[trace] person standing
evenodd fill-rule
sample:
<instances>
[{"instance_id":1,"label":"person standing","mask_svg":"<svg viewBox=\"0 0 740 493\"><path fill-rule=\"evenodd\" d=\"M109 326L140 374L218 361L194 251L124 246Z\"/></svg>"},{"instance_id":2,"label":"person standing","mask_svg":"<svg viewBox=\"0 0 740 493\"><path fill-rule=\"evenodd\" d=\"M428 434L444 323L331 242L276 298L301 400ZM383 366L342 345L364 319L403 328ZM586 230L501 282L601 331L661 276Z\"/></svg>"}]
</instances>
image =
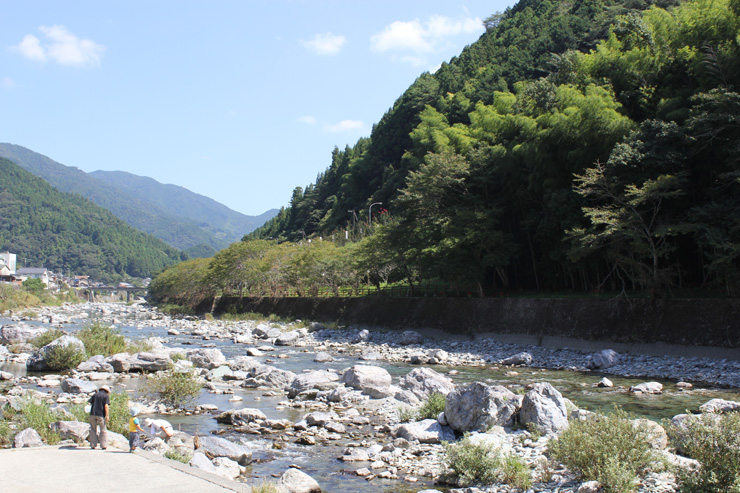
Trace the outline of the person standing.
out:
<instances>
[{"instance_id":1,"label":"person standing","mask_svg":"<svg viewBox=\"0 0 740 493\"><path fill-rule=\"evenodd\" d=\"M103 450L107 449L107 431L106 427L109 421L110 393L110 387L104 384L87 402L91 404L90 415L90 424L91 428L89 441L92 449L95 449L98 443Z\"/></svg>"},{"instance_id":2,"label":"person standing","mask_svg":"<svg viewBox=\"0 0 740 493\"><path fill-rule=\"evenodd\" d=\"M132 417L130 418L129 423L129 444L130 448L129 452L132 453L135 451L139 444L139 433L144 431L140 426L138 416L139 410L133 407L130 411Z\"/></svg>"}]
</instances>

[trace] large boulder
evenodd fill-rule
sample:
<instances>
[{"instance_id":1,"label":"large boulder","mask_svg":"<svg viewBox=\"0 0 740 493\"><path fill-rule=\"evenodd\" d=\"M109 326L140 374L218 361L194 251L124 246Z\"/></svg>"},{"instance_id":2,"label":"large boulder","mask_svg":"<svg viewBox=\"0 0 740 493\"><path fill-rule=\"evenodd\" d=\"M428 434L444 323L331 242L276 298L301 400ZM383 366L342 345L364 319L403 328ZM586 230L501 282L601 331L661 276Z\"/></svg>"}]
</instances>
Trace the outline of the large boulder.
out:
<instances>
[{"instance_id":1,"label":"large boulder","mask_svg":"<svg viewBox=\"0 0 740 493\"><path fill-rule=\"evenodd\" d=\"M244 467L252 461L252 452L249 448L220 437L206 435L199 437L199 446L198 451L203 452L212 457L225 457L235 461Z\"/></svg>"},{"instance_id":2,"label":"large boulder","mask_svg":"<svg viewBox=\"0 0 740 493\"><path fill-rule=\"evenodd\" d=\"M298 341L308 335L308 329L302 328L300 329L294 330L282 333L275 339L274 344L278 346L289 346L293 345Z\"/></svg>"},{"instance_id":3,"label":"large boulder","mask_svg":"<svg viewBox=\"0 0 740 493\"><path fill-rule=\"evenodd\" d=\"M646 436L646 439L653 449L660 450L665 450L668 446L668 436L666 430L658 423L648 419L641 418L632 420L633 427L644 432Z\"/></svg>"},{"instance_id":4,"label":"large boulder","mask_svg":"<svg viewBox=\"0 0 740 493\"><path fill-rule=\"evenodd\" d=\"M321 493L321 488L317 482L310 476L295 468L290 468L281 476L277 482L278 490L282 493Z\"/></svg>"},{"instance_id":5,"label":"large boulder","mask_svg":"<svg viewBox=\"0 0 740 493\"><path fill-rule=\"evenodd\" d=\"M250 356L241 355L236 357L228 362L229 367L234 371L248 371L261 365L262 363Z\"/></svg>"},{"instance_id":6,"label":"large boulder","mask_svg":"<svg viewBox=\"0 0 740 493\"><path fill-rule=\"evenodd\" d=\"M533 358L531 354L527 352L520 352L502 360L500 363L504 365L531 365L533 361Z\"/></svg>"},{"instance_id":7,"label":"large boulder","mask_svg":"<svg viewBox=\"0 0 740 493\"><path fill-rule=\"evenodd\" d=\"M415 440L421 443L437 444L446 441L455 441L455 436L454 432L449 426L442 426L436 419L426 419L421 421L402 424L397 427L393 430L393 436L397 438L403 438L410 441Z\"/></svg>"},{"instance_id":8,"label":"large boulder","mask_svg":"<svg viewBox=\"0 0 740 493\"><path fill-rule=\"evenodd\" d=\"M663 390L663 385L658 382L646 382L630 387L630 392L640 394L662 394Z\"/></svg>"},{"instance_id":9,"label":"large boulder","mask_svg":"<svg viewBox=\"0 0 740 493\"><path fill-rule=\"evenodd\" d=\"M109 363L106 362L106 358L101 355L96 355L79 364L76 369L79 372L106 372L111 373L115 371L114 367Z\"/></svg>"},{"instance_id":10,"label":"large boulder","mask_svg":"<svg viewBox=\"0 0 740 493\"><path fill-rule=\"evenodd\" d=\"M521 408L519 412L520 422L525 425L531 424L542 433L549 434L557 433L568 427L568 413L565 400L562 396L560 392L549 383L536 383L530 391L526 393L522 401Z\"/></svg>"},{"instance_id":11,"label":"large boulder","mask_svg":"<svg viewBox=\"0 0 740 493\"><path fill-rule=\"evenodd\" d=\"M209 458L205 454L200 452L195 452L189 462L190 466L204 471L216 474L216 468Z\"/></svg>"},{"instance_id":12,"label":"large boulder","mask_svg":"<svg viewBox=\"0 0 740 493\"><path fill-rule=\"evenodd\" d=\"M295 378L296 374L290 371L281 369L268 365L261 365L248 371L248 376L240 386L247 388L257 388L262 387L276 389L286 389Z\"/></svg>"},{"instance_id":13,"label":"large boulder","mask_svg":"<svg viewBox=\"0 0 740 493\"><path fill-rule=\"evenodd\" d=\"M399 386L410 391L420 400L424 400L432 393L439 393L446 395L456 388L451 379L427 367L416 368L400 379Z\"/></svg>"},{"instance_id":14,"label":"large boulder","mask_svg":"<svg viewBox=\"0 0 740 493\"><path fill-rule=\"evenodd\" d=\"M216 416L215 418L219 423L230 424L237 426L245 426L252 422L266 420L267 418L265 414L258 409L250 408L244 408L240 409L232 409Z\"/></svg>"},{"instance_id":15,"label":"large boulder","mask_svg":"<svg viewBox=\"0 0 740 493\"><path fill-rule=\"evenodd\" d=\"M409 345L422 344L424 339L422 335L418 332L409 330L410 331L405 331L401 334L399 342L402 345Z\"/></svg>"},{"instance_id":16,"label":"large boulder","mask_svg":"<svg viewBox=\"0 0 740 493\"><path fill-rule=\"evenodd\" d=\"M619 364L621 361L620 355L615 351L611 349L605 349L588 356L586 366L587 368L596 369L606 369Z\"/></svg>"},{"instance_id":17,"label":"large boulder","mask_svg":"<svg viewBox=\"0 0 740 493\"><path fill-rule=\"evenodd\" d=\"M14 437L13 444L13 448L22 448L39 447L44 445L43 441L41 437L37 431L32 428L26 428L20 432Z\"/></svg>"},{"instance_id":18,"label":"large boulder","mask_svg":"<svg viewBox=\"0 0 740 493\"><path fill-rule=\"evenodd\" d=\"M336 373L320 370L301 374L295 377L291 383L288 392L289 398L294 398L301 394L309 392L314 392L329 390L333 389L340 385L338 381L339 377Z\"/></svg>"},{"instance_id":19,"label":"large boulder","mask_svg":"<svg viewBox=\"0 0 740 493\"><path fill-rule=\"evenodd\" d=\"M392 382L392 378L388 371L383 368L375 366L357 365L345 370L340 381L347 386L362 391L367 394L378 394L377 389L389 388Z\"/></svg>"},{"instance_id":20,"label":"large boulder","mask_svg":"<svg viewBox=\"0 0 740 493\"><path fill-rule=\"evenodd\" d=\"M68 393L75 394L96 392L98 390L98 386L94 383L90 381L76 378L66 378L62 380L61 387L63 391Z\"/></svg>"},{"instance_id":21,"label":"large boulder","mask_svg":"<svg viewBox=\"0 0 740 493\"><path fill-rule=\"evenodd\" d=\"M261 324L252 330L252 334L256 337L262 339L274 339L282 334L282 330L277 327L273 327L265 324Z\"/></svg>"},{"instance_id":22,"label":"large boulder","mask_svg":"<svg viewBox=\"0 0 740 493\"><path fill-rule=\"evenodd\" d=\"M125 373L130 371L131 367L131 362L132 356L128 353L124 352L122 353L117 353L106 358L105 362L113 367L114 371L120 373Z\"/></svg>"},{"instance_id":23,"label":"large boulder","mask_svg":"<svg viewBox=\"0 0 740 493\"><path fill-rule=\"evenodd\" d=\"M79 444L88 439L90 432L90 424L88 423L77 421L59 421L51 423L50 428L54 432L62 439L71 439Z\"/></svg>"},{"instance_id":24,"label":"large boulder","mask_svg":"<svg viewBox=\"0 0 740 493\"><path fill-rule=\"evenodd\" d=\"M328 423L334 422L339 419L339 417L336 412L332 411L325 412L318 411L307 414L304 418L307 425L310 426L324 427Z\"/></svg>"},{"instance_id":25,"label":"large boulder","mask_svg":"<svg viewBox=\"0 0 740 493\"><path fill-rule=\"evenodd\" d=\"M171 362L169 355L170 354L164 353L140 352L134 354L129 361L130 366L129 371L134 372L153 372L165 370L170 366Z\"/></svg>"},{"instance_id":26,"label":"large boulder","mask_svg":"<svg viewBox=\"0 0 740 493\"><path fill-rule=\"evenodd\" d=\"M445 416L449 426L457 432L474 431L484 431L494 425L511 426L521 403L516 394L501 386L490 386L480 382L473 382L465 386L457 387L446 396Z\"/></svg>"},{"instance_id":27,"label":"large boulder","mask_svg":"<svg viewBox=\"0 0 740 493\"><path fill-rule=\"evenodd\" d=\"M240 476L242 471L239 463L226 457L217 457L212 460L212 462L215 468L215 474L233 480Z\"/></svg>"},{"instance_id":28,"label":"large boulder","mask_svg":"<svg viewBox=\"0 0 740 493\"><path fill-rule=\"evenodd\" d=\"M709 400L699 408L702 413L719 413L736 412L740 412L740 402L732 401L717 398Z\"/></svg>"},{"instance_id":29,"label":"large boulder","mask_svg":"<svg viewBox=\"0 0 740 493\"><path fill-rule=\"evenodd\" d=\"M201 368L212 369L225 364L226 362L226 358L220 350L216 348L201 348L187 352L188 359L193 362L194 365Z\"/></svg>"},{"instance_id":30,"label":"large boulder","mask_svg":"<svg viewBox=\"0 0 740 493\"><path fill-rule=\"evenodd\" d=\"M41 327L23 323L17 323L0 326L0 344L10 345L26 343L50 330L48 327Z\"/></svg>"},{"instance_id":31,"label":"large boulder","mask_svg":"<svg viewBox=\"0 0 740 493\"><path fill-rule=\"evenodd\" d=\"M72 346L81 352L85 351L84 343L79 339L73 336L65 335L39 349L27 360L26 365L28 370L33 371L43 371L50 370L47 361L48 356L58 347L67 347Z\"/></svg>"}]
</instances>

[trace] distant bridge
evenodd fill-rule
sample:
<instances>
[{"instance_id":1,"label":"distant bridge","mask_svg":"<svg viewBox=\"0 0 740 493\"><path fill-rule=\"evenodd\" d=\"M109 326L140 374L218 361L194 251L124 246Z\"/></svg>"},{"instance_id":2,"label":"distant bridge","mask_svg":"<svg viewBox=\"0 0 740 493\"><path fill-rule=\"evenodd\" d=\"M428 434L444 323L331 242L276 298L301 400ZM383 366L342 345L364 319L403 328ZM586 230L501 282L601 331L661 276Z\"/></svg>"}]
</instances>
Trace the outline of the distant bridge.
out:
<instances>
[{"instance_id":1,"label":"distant bridge","mask_svg":"<svg viewBox=\"0 0 740 493\"><path fill-rule=\"evenodd\" d=\"M126 303L131 302L131 293L142 293L142 296L146 296L148 289L147 287L131 287L98 286L94 287L80 287L75 289L80 291L87 292L89 301L94 301L95 292L126 292Z\"/></svg>"}]
</instances>

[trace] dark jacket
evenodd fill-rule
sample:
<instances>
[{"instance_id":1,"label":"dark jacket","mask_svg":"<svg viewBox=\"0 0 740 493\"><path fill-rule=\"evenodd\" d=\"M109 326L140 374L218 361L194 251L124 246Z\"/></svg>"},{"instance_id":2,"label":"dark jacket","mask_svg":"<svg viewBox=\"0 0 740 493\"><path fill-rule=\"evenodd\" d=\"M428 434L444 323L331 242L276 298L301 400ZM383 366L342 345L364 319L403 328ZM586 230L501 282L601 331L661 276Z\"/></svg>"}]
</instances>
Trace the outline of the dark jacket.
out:
<instances>
[{"instance_id":1,"label":"dark jacket","mask_svg":"<svg viewBox=\"0 0 740 493\"><path fill-rule=\"evenodd\" d=\"M88 401L91 405L91 409L90 414L93 416L106 417L105 406L109 404L109 395L107 391L103 390L98 390Z\"/></svg>"}]
</instances>

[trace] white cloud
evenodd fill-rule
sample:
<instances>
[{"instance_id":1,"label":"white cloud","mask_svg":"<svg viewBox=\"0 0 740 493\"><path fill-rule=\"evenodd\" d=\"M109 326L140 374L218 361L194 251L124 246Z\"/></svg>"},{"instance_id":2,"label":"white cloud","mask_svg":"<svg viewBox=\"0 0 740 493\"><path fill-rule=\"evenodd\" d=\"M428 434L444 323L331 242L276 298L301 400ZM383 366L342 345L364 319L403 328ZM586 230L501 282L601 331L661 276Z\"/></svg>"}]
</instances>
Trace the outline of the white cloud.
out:
<instances>
[{"instance_id":1,"label":"white cloud","mask_svg":"<svg viewBox=\"0 0 740 493\"><path fill-rule=\"evenodd\" d=\"M11 50L19 53L24 57L31 60L45 62L51 60L61 65L80 66L98 66L105 50L104 46L93 41L79 38L61 25L51 26L52 27L42 26L38 27L44 36L43 41L31 34L26 35L18 45L11 47Z\"/></svg>"},{"instance_id":2,"label":"white cloud","mask_svg":"<svg viewBox=\"0 0 740 493\"><path fill-rule=\"evenodd\" d=\"M35 36L30 34L25 36L21 42L16 46L11 48L18 52L23 56L31 60L46 61L46 56L44 48L41 47L40 40Z\"/></svg>"},{"instance_id":3,"label":"white cloud","mask_svg":"<svg viewBox=\"0 0 740 493\"><path fill-rule=\"evenodd\" d=\"M334 124L328 124L324 126L324 130L328 132L335 133L347 132L360 131L364 129L364 124L362 121L354 120L343 120L338 123Z\"/></svg>"},{"instance_id":4,"label":"white cloud","mask_svg":"<svg viewBox=\"0 0 740 493\"><path fill-rule=\"evenodd\" d=\"M345 36L339 35L335 35L330 32L323 34L316 34L311 40L302 40L301 43L310 51L319 55L335 55L339 53L346 41Z\"/></svg>"},{"instance_id":5,"label":"white cloud","mask_svg":"<svg viewBox=\"0 0 740 493\"><path fill-rule=\"evenodd\" d=\"M313 116L309 115L304 115L306 116L299 117L297 120L298 122L310 125L314 125L317 123L317 119Z\"/></svg>"},{"instance_id":6,"label":"white cloud","mask_svg":"<svg viewBox=\"0 0 740 493\"><path fill-rule=\"evenodd\" d=\"M396 21L389 25L380 33L376 34L371 37L371 48L375 51L379 52L409 50L419 53L424 52L428 52L432 50L432 46L426 39L425 30L418 20L408 22Z\"/></svg>"},{"instance_id":7,"label":"white cloud","mask_svg":"<svg viewBox=\"0 0 740 493\"><path fill-rule=\"evenodd\" d=\"M380 53L390 53L394 59L416 66L421 66L427 63L426 56L440 50L448 39L455 36L484 31L481 19L468 16L463 18L453 18L436 15L423 22L417 19L412 21L396 21L389 25L382 31L370 37L371 50Z\"/></svg>"}]
</instances>

